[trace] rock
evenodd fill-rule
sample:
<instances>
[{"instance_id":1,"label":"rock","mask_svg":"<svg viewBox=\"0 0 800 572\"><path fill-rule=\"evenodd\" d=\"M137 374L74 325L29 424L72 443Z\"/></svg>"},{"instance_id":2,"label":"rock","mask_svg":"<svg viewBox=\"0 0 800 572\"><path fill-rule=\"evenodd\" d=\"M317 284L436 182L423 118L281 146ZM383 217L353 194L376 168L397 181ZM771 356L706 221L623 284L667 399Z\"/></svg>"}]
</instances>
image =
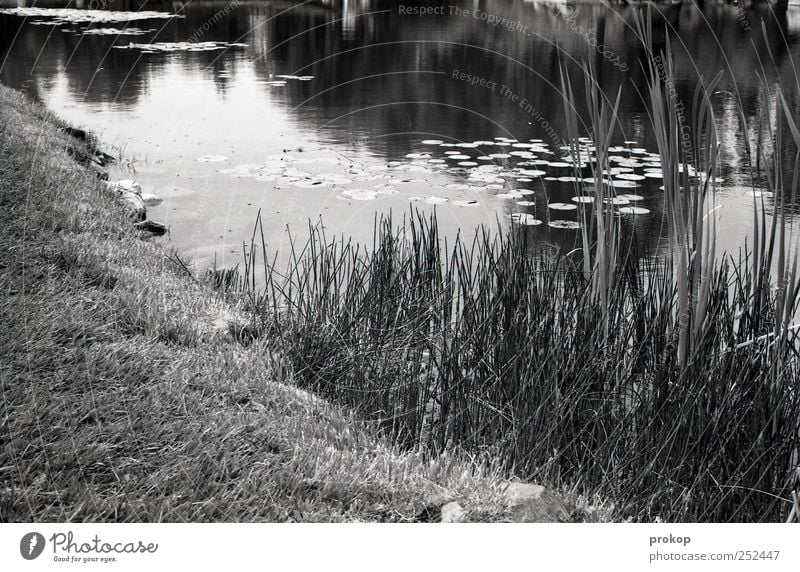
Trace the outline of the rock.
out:
<instances>
[{"instance_id":1,"label":"rock","mask_svg":"<svg viewBox=\"0 0 800 572\"><path fill-rule=\"evenodd\" d=\"M134 223L134 227L138 229L152 234L157 236L161 236L165 234L168 230L164 224L149 220L142 220L142 221Z\"/></svg>"},{"instance_id":2,"label":"rock","mask_svg":"<svg viewBox=\"0 0 800 572\"><path fill-rule=\"evenodd\" d=\"M95 163L90 163L86 165L95 175L99 179L104 181L108 181L108 172L101 166Z\"/></svg>"},{"instance_id":3,"label":"rock","mask_svg":"<svg viewBox=\"0 0 800 572\"><path fill-rule=\"evenodd\" d=\"M94 157L95 161L102 166L105 166L116 161L115 157L101 151L97 150L96 149Z\"/></svg>"},{"instance_id":4,"label":"rock","mask_svg":"<svg viewBox=\"0 0 800 572\"><path fill-rule=\"evenodd\" d=\"M132 192L140 196L142 192L141 185L135 181L130 179L120 180L112 183L108 183L108 189L119 193L128 192Z\"/></svg>"},{"instance_id":5,"label":"rock","mask_svg":"<svg viewBox=\"0 0 800 572\"><path fill-rule=\"evenodd\" d=\"M441 514L440 523L456 523L463 522L466 516L466 513L459 503L452 501L441 507Z\"/></svg>"},{"instance_id":6,"label":"rock","mask_svg":"<svg viewBox=\"0 0 800 572\"><path fill-rule=\"evenodd\" d=\"M503 494L508 498L512 522L570 522L570 516L563 504L561 498L555 493L540 485L521 483L509 483Z\"/></svg>"},{"instance_id":7,"label":"rock","mask_svg":"<svg viewBox=\"0 0 800 572\"><path fill-rule=\"evenodd\" d=\"M147 206L152 206L160 204L162 201L162 199L156 195L151 193L141 193L141 197Z\"/></svg>"},{"instance_id":8,"label":"rock","mask_svg":"<svg viewBox=\"0 0 800 572\"><path fill-rule=\"evenodd\" d=\"M85 142L87 138L87 134L85 130L75 128L67 126L62 128L65 133L81 141Z\"/></svg>"},{"instance_id":9,"label":"rock","mask_svg":"<svg viewBox=\"0 0 800 572\"><path fill-rule=\"evenodd\" d=\"M146 217L146 207L144 202L141 197L137 193L130 191L124 191L119 194L121 200L130 212L132 218L137 221L144 221Z\"/></svg>"}]
</instances>

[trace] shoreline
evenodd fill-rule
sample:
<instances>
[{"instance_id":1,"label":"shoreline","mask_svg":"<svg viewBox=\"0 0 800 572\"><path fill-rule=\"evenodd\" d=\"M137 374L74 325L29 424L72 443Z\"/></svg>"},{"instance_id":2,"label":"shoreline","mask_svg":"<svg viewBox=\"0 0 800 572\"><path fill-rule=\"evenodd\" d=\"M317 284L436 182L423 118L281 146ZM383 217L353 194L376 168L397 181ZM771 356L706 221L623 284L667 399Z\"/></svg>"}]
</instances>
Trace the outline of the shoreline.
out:
<instances>
[{"instance_id":1,"label":"shoreline","mask_svg":"<svg viewBox=\"0 0 800 572\"><path fill-rule=\"evenodd\" d=\"M265 338L243 342L236 330L246 327L247 317L236 300L213 290L207 277L189 275L185 261L132 226L128 213L102 180L102 171L79 163L96 164L91 134L78 136L46 109L5 86L0 86L0 175L4 188L3 323L2 335L5 442L0 460L9 483L0 496L0 518L7 522L34 521L215 521L419 522L424 521L610 521L610 509L594 507L583 497L556 494L537 485L513 484L487 459L478 461L456 454L433 458L400 451L346 411L292 385L292 371Z\"/></svg>"}]
</instances>

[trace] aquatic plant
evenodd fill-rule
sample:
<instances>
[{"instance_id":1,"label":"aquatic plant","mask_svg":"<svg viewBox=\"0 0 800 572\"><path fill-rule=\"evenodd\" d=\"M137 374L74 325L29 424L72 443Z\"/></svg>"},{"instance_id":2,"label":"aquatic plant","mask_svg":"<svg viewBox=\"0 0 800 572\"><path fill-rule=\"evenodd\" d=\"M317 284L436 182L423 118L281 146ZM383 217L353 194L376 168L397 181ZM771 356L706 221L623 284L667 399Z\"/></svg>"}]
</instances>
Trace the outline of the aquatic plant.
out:
<instances>
[{"instance_id":1,"label":"aquatic plant","mask_svg":"<svg viewBox=\"0 0 800 572\"><path fill-rule=\"evenodd\" d=\"M455 449L494 456L518 476L598 493L615 501L621 514L640 520L758 521L783 520L791 508L800 432L800 342L795 319L800 298L795 230L787 212L796 199L798 158L790 185L781 153L784 130L800 145L800 134L782 94L765 88L764 113L771 154L759 140L752 172L754 191L763 187L776 198L769 214L762 194L753 195L754 242L736 257L717 252L715 217L717 142L710 96L718 78L698 87L685 125L670 95L671 57L668 43L664 54L647 53L650 114L659 149L669 247L663 254L637 251L612 205L632 202L606 181L619 97L612 103L598 88L591 65L584 70L588 117L584 124L576 111L574 89L563 73L564 105L573 171L587 158L593 171L593 184L574 176L581 233L581 250L550 257L534 252L526 226L542 222L519 212L510 231L479 229L473 237L441 238L435 216L411 210L397 225L390 215L376 220L371 248L343 238L330 240L319 226L309 226L309 239L301 246L293 242L285 269L269 256L258 219L240 283L249 300L254 331L271 339L291 366L296 382L346 406L408 448L435 455ZM577 143L582 126L589 129L595 154L584 158ZM691 146L683 144L684 126L689 125ZM646 24L639 27L648 47Z\"/></svg>"}]
</instances>

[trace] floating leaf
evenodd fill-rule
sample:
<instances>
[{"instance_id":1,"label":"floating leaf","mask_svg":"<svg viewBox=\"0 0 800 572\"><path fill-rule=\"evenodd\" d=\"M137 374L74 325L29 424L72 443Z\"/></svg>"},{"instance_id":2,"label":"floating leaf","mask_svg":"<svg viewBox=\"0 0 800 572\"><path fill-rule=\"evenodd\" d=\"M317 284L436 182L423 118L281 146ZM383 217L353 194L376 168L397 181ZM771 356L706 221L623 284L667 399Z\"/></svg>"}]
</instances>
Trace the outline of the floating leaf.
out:
<instances>
[{"instance_id":1,"label":"floating leaf","mask_svg":"<svg viewBox=\"0 0 800 572\"><path fill-rule=\"evenodd\" d=\"M575 230L580 229L580 224L574 221L558 220L551 220L548 222L548 226L553 228L560 229L564 229Z\"/></svg>"},{"instance_id":2,"label":"floating leaf","mask_svg":"<svg viewBox=\"0 0 800 572\"><path fill-rule=\"evenodd\" d=\"M534 215L527 213L513 213L509 215L512 222L517 224L531 226L537 226L543 224L543 221L536 219Z\"/></svg>"},{"instance_id":3,"label":"floating leaf","mask_svg":"<svg viewBox=\"0 0 800 572\"><path fill-rule=\"evenodd\" d=\"M555 202L557 203L551 203L547 206L551 209L556 210L573 210L577 209L577 206L573 204L563 203Z\"/></svg>"},{"instance_id":4,"label":"floating leaf","mask_svg":"<svg viewBox=\"0 0 800 572\"><path fill-rule=\"evenodd\" d=\"M349 189L342 191L341 196L342 198L349 199L361 201L366 201L373 200L377 198L377 192L369 189Z\"/></svg>"}]
</instances>

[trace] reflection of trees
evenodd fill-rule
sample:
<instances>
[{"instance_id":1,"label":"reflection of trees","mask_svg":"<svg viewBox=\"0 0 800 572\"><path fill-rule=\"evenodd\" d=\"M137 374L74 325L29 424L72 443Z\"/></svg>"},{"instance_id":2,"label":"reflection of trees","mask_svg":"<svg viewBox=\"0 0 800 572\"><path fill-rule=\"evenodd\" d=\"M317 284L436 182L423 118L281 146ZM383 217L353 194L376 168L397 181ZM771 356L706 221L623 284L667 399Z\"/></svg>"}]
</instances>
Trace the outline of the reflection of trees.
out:
<instances>
[{"instance_id":1,"label":"reflection of trees","mask_svg":"<svg viewBox=\"0 0 800 572\"><path fill-rule=\"evenodd\" d=\"M224 5L218 2L194 3L185 18L170 20L144 20L102 26L156 29L154 33L142 36L87 36L62 30L78 30L88 25L43 26L23 25L23 19L15 16L0 15L0 58L7 58L7 63L0 72L0 81L12 87L26 86L29 94L47 90L57 78L65 82L70 92L85 96L85 101L97 103L113 102L124 107L134 106L148 90L153 74L177 58L187 58L196 73L205 73L224 92L228 80L218 72L229 68L230 61L237 57L235 51L191 53L190 60L186 54L149 54L142 56L139 51L111 48L113 44L186 41ZM246 37L249 22L242 12L232 11L229 15L216 21L215 25L196 37L196 41L229 41ZM109 8L116 10L137 10L144 5L148 10L163 9L175 12L171 2L144 2L140 0L109 0ZM54 2L51 6L64 6L65 2ZM37 6L48 6L37 1Z\"/></svg>"},{"instance_id":2,"label":"reflection of trees","mask_svg":"<svg viewBox=\"0 0 800 572\"><path fill-rule=\"evenodd\" d=\"M311 13L278 16L276 10L265 8L252 11L253 42L261 55L255 67L263 77L271 73L311 73L315 76L314 91L290 84L286 92L293 106L319 91L360 78L382 74L380 78L354 82L319 95L298 115L308 121L323 124L354 110L365 110L336 120L333 127L336 131L381 137L391 155L403 151L401 139L385 138L386 134L411 130L440 132L467 141L499 134L504 127L519 137L545 137L541 129L519 107L496 93L449 78L454 68L509 86L513 92L527 98L555 129L561 132L561 98L551 82L558 85L557 43L575 86L583 86L580 72L572 60L594 60L602 88L611 96L621 84L627 87L620 107L626 133L654 148L645 107L636 90L643 95L647 85L638 61L644 56L633 30L641 7L613 5L614 14L600 4L581 4L571 25L560 8L523 2L473 2L463 4L526 25L528 33L510 32L469 17L436 16L419 19L398 15L395 2L355 3L361 11L388 8L391 12L362 18L342 10L335 14ZM668 28L676 64L675 89L688 108L699 76L709 80L721 69L726 72L722 87L738 94L750 119L758 117L759 84L753 73L766 53L774 55L776 67L766 61L769 76L793 77L789 52L797 45L794 37L785 45L781 32L785 30L785 11L772 18L768 6L759 6L748 12L750 31L742 27L736 7L713 3L703 8L685 1L681 6L658 4L653 18L657 50L665 45L664 27ZM625 73L589 45L576 26L588 30L630 69ZM445 76L394 74L409 70L445 72ZM405 101L418 102L366 110L372 106ZM477 116L476 112L490 116L498 127ZM423 102L448 103L459 107L428 105ZM766 39L760 31L762 17L766 27ZM337 54L315 65L316 58ZM328 26L302 33L327 22Z\"/></svg>"},{"instance_id":3,"label":"reflection of trees","mask_svg":"<svg viewBox=\"0 0 800 572\"><path fill-rule=\"evenodd\" d=\"M302 108L299 118L320 126L354 110L365 109L335 120L331 125L334 137L341 140L343 132L379 137L386 152L403 152L401 139L384 135L411 130L437 132L465 140L481 139L509 131L518 137L546 137L539 123L498 92L472 87L449 76L455 68L507 85L512 92L529 100L541 118L562 134L557 43L581 102L582 79L574 61L593 60L603 89L611 96L620 84L628 87L620 105L626 134L652 145L645 107L635 90L643 93L646 83L637 60L644 54L633 32L640 6L613 5L611 10L599 4L581 4L572 23L566 20L566 9L538 3L497 1L463 2L462 7L481 10L528 27L525 32L514 32L468 17L449 15L418 19L399 15L396 2L372 0L342 2L317 2L282 13L297 2L245 3L196 38L200 41L240 40L249 43L256 73L265 80L272 74L301 72L315 75L314 83L290 82L283 91L291 107L326 89L350 81L354 82L320 94ZM178 58L186 58L182 70L212 79L220 92L226 92L229 74L240 55L234 51L184 54L150 54L143 58L134 50L111 49L111 37L74 35L46 26L26 26L12 46L22 19L0 15L0 49L14 63L1 70L0 79L13 86L31 80L32 90L45 89L61 70L70 89L92 101L134 105L149 87L152 76ZM690 103L698 74L710 80L719 70L727 70L723 88L737 93L751 118L758 112L759 85L752 73L770 53L783 77L795 77L789 55L796 47L797 35L789 35L788 46L781 37L787 26L785 10L772 18L764 5L747 12L751 30L744 30L735 7L713 2L701 8L686 1L681 5L656 4L654 23L657 48L664 45L664 27L669 26L676 63L675 87L679 98ZM108 0L111 10L163 9L187 15L174 21L133 22L131 26L161 28L155 41L186 41L225 3L169 0ZM576 26L588 31L631 69L624 73L589 45ZM119 37L118 43L150 41L150 36ZM445 74L390 74L406 71L437 71ZM402 101L421 102L368 109L373 106ZM379 9L389 12L365 17L359 15ZM766 22L766 38L760 34L761 18ZM44 56L36 62L41 47L46 42ZM316 59L335 54L316 65ZM352 81L381 74L372 80ZM497 125L477 115L488 115ZM424 103L446 103L451 107Z\"/></svg>"}]
</instances>

